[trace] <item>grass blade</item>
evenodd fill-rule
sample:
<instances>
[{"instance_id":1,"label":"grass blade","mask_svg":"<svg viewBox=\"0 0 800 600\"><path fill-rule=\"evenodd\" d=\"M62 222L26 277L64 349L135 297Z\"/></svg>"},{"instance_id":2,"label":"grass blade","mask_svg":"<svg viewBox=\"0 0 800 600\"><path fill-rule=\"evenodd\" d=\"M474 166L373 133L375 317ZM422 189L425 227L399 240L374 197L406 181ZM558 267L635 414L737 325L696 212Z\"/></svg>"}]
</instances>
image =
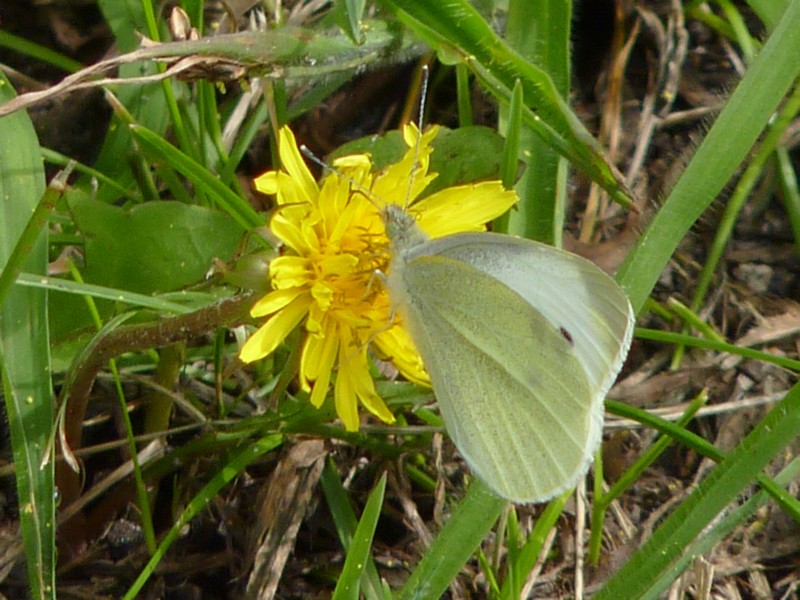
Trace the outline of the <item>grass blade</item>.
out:
<instances>
[{"instance_id":1,"label":"grass blade","mask_svg":"<svg viewBox=\"0 0 800 600\"><path fill-rule=\"evenodd\" d=\"M598 142L587 130L559 93L553 81L547 72L525 59L509 47L491 28L485 19L466 1L457 0L435 3L424 0L385 0L398 11L398 18L442 53L444 58L465 60L492 93L496 95L502 104L508 104L516 79L522 83L527 110L523 115L526 121L546 143L555 148L600 185L616 200L625 205L630 205L630 194L625 187L618 171L608 163Z\"/></svg>"},{"instance_id":2,"label":"grass blade","mask_svg":"<svg viewBox=\"0 0 800 600\"><path fill-rule=\"evenodd\" d=\"M538 137L530 127L526 126L520 133L522 140L518 159L526 163L525 170L515 187L521 199L514 210L509 213L509 233L561 247L566 192L567 162L554 148ZM509 3L508 27L506 31L506 37L510 45L526 59L544 69L553 80L557 92L563 98L569 97L570 77L570 27L572 15L571 3L563 0L549 0L538 2L536 11L531 11L528 0L516 0Z\"/></svg>"},{"instance_id":3,"label":"grass blade","mask_svg":"<svg viewBox=\"0 0 800 600\"><path fill-rule=\"evenodd\" d=\"M330 512L336 526L338 536L344 550L348 553L358 525L358 521L350 504L347 493L340 480L333 464L329 459L326 465L320 480ZM384 596L379 574L372 558L368 555L365 560L364 572L361 579L361 586L365 597L369 599L383 598Z\"/></svg>"},{"instance_id":4,"label":"grass blade","mask_svg":"<svg viewBox=\"0 0 800 600\"><path fill-rule=\"evenodd\" d=\"M800 36L796 35L800 22L800 0L794 0L787 9L778 26L737 87L693 158L662 207L618 271L617 278L628 294L635 312L639 312L675 249L705 209L710 205L733 175L748 153L800 72ZM787 68L774 68L779 63Z\"/></svg>"},{"instance_id":5,"label":"grass blade","mask_svg":"<svg viewBox=\"0 0 800 600\"><path fill-rule=\"evenodd\" d=\"M711 471L693 492L634 555L603 587L594 598L600 600L619 598L657 598L677 574L676 566L684 556L686 548L695 541L704 529L757 477L770 460L795 438L800 427L800 385L796 385L781 403L777 405L742 442L739 446Z\"/></svg>"},{"instance_id":6,"label":"grass blade","mask_svg":"<svg viewBox=\"0 0 800 600\"><path fill-rule=\"evenodd\" d=\"M123 600L131 600L136 597L155 570L171 545L178 537L183 527L187 524L201 511L207 507L212 498L228 483L241 473L248 465L261 456L279 446L283 441L283 436L278 434L270 434L248 445L226 463L219 470L188 504L163 539L156 552L139 575L134 583L125 595Z\"/></svg>"},{"instance_id":7,"label":"grass blade","mask_svg":"<svg viewBox=\"0 0 800 600\"><path fill-rule=\"evenodd\" d=\"M51 449L49 445L53 420L53 397L50 378L50 362L47 311L47 296L44 290L12 286L0 309L0 367L11 435L17 482L21 527L25 550L31 596L36 599L55 598L55 505L52 461L45 461ZM0 268L5 267L45 189L44 176L38 141L28 115L22 112L0 119L0 139L13 142L0 145L0 241ZM47 230L39 234L21 266L32 273L47 273ZM0 103L14 97L12 88L4 76L0 73Z\"/></svg>"},{"instance_id":8,"label":"grass blade","mask_svg":"<svg viewBox=\"0 0 800 600\"><path fill-rule=\"evenodd\" d=\"M373 538L382 507L386 483L386 474L384 473L367 501L361 518L351 541L344 566L333 595L333 600L358 600L359 596L361 578L368 560Z\"/></svg>"},{"instance_id":9,"label":"grass blade","mask_svg":"<svg viewBox=\"0 0 800 600\"><path fill-rule=\"evenodd\" d=\"M466 562L483 541L508 502L492 494L480 480L474 479L465 496L454 510L449 519L407 581L399 595L400 600L440 598Z\"/></svg>"}]
</instances>

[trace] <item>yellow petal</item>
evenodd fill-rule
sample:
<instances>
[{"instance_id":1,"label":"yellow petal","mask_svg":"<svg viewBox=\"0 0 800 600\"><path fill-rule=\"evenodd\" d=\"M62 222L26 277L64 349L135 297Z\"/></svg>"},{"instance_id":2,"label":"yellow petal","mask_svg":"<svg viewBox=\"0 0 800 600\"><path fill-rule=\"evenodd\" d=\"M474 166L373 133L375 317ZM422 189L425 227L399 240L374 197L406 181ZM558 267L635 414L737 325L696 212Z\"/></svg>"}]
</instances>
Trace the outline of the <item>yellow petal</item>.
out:
<instances>
[{"instance_id":1,"label":"yellow petal","mask_svg":"<svg viewBox=\"0 0 800 600\"><path fill-rule=\"evenodd\" d=\"M274 171L268 171L255 179L254 182L256 188L259 192L272 195L277 194L278 190L278 186L277 173Z\"/></svg>"},{"instance_id":2,"label":"yellow petal","mask_svg":"<svg viewBox=\"0 0 800 600\"><path fill-rule=\"evenodd\" d=\"M239 357L244 363L249 363L271 354L293 329L301 322L307 311L308 301L307 296L300 296L266 322L254 335L249 338L240 351Z\"/></svg>"},{"instance_id":3,"label":"yellow petal","mask_svg":"<svg viewBox=\"0 0 800 600\"><path fill-rule=\"evenodd\" d=\"M318 334L309 336L301 357L300 368L301 377L310 382L317 380L320 375L323 371L332 369L336 357L337 339L334 327L329 326L322 332Z\"/></svg>"},{"instance_id":4,"label":"yellow petal","mask_svg":"<svg viewBox=\"0 0 800 600\"><path fill-rule=\"evenodd\" d=\"M384 402L377 393L374 386L374 380L372 379L366 357L366 352L362 351L359 355L357 360L353 360L341 366L340 371L347 371L354 385L355 392L360 402L373 414L386 423L393 423L396 419Z\"/></svg>"},{"instance_id":5,"label":"yellow petal","mask_svg":"<svg viewBox=\"0 0 800 600\"><path fill-rule=\"evenodd\" d=\"M425 370L421 359L406 329L400 326L393 326L377 334L373 342L376 351L382 359L391 361L406 379L419 385L431 386L430 378Z\"/></svg>"},{"instance_id":6,"label":"yellow petal","mask_svg":"<svg viewBox=\"0 0 800 600\"><path fill-rule=\"evenodd\" d=\"M422 191L436 178L437 174L428 172L430 157L432 150L431 143L438 132L438 127L432 127L424 133L418 145L418 130L415 125L405 127L403 133L404 139L409 149L400 161L389 166L375 179L372 189L373 193L377 200L384 203L393 203L402 206L409 206Z\"/></svg>"},{"instance_id":7,"label":"yellow petal","mask_svg":"<svg viewBox=\"0 0 800 600\"><path fill-rule=\"evenodd\" d=\"M332 372L336 358L336 350L338 346L335 326L330 326L322 334L310 336L303 350L300 366L300 377L305 389L312 389L311 401L314 406L318 407L322 405L327 394Z\"/></svg>"},{"instance_id":8,"label":"yellow petal","mask_svg":"<svg viewBox=\"0 0 800 600\"><path fill-rule=\"evenodd\" d=\"M318 187L304 160L298 148L294 135L289 127L285 126L280 129L279 136L279 151L281 162L283 169L302 190L306 201L316 202L318 194Z\"/></svg>"},{"instance_id":9,"label":"yellow petal","mask_svg":"<svg viewBox=\"0 0 800 600\"><path fill-rule=\"evenodd\" d=\"M308 287L311 283L314 273L314 267L313 263L310 259L298 256L281 256L272 260L269 266L270 279L275 289L301 288Z\"/></svg>"},{"instance_id":10,"label":"yellow petal","mask_svg":"<svg viewBox=\"0 0 800 600\"><path fill-rule=\"evenodd\" d=\"M344 369L340 369L337 375L334 390L334 397L336 410L337 414L342 421L347 431L358 431L359 427L358 406L354 383L350 377L349 370Z\"/></svg>"},{"instance_id":11,"label":"yellow petal","mask_svg":"<svg viewBox=\"0 0 800 600\"><path fill-rule=\"evenodd\" d=\"M428 162L428 155L423 153L418 158L418 164L415 170L414 165L414 151L410 149L403 160L387 167L383 173L375 178L372 188L372 193L375 199L380 205L395 204L402 206L409 206L420 193L438 176L434 173L427 174Z\"/></svg>"},{"instance_id":12,"label":"yellow petal","mask_svg":"<svg viewBox=\"0 0 800 600\"><path fill-rule=\"evenodd\" d=\"M293 289L277 290L269 293L256 301L250 311L250 315L255 318L269 315L278 311L285 307L301 295L307 293L305 289Z\"/></svg>"},{"instance_id":13,"label":"yellow petal","mask_svg":"<svg viewBox=\"0 0 800 600\"><path fill-rule=\"evenodd\" d=\"M315 381L311 387L311 392L309 400L314 407L320 408L323 404L327 396L327 393L330 386L330 382L332 371L329 370L324 372L320 375L319 379Z\"/></svg>"},{"instance_id":14,"label":"yellow petal","mask_svg":"<svg viewBox=\"0 0 800 600\"><path fill-rule=\"evenodd\" d=\"M364 171L369 172L372 168L372 162L368 154L353 154L337 158L333 161L333 165L337 170L342 171L346 170L348 171L359 172ZM348 172L348 176L352 175Z\"/></svg>"},{"instance_id":15,"label":"yellow petal","mask_svg":"<svg viewBox=\"0 0 800 600\"><path fill-rule=\"evenodd\" d=\"M298 221L293 219L288 219L281 210L273 216L270 222L270 229L276 237L283 241L286 245L299 255L304 256L310 253L313 250L304 234L302 221Z\"/></svg>"},{"instance_id":16,"label":"yellow petal","mask_svg":"<svg viewBox=\"0 0 800 600\"><path fill-rule=\"evenodd\" d=\"M437 135L440 129L440 125L431 125L423 134L420 142L419 139L419 129L415 123L410 123L405 125L402 132L405 143L410 148L414 148L419 141L421 147L430 145Z\"/></svg>"},{"instance_id":17,"label":"yellow petal","mask_svg":"<svg viewBox=\"0 0 800 600\"><path fill-rule=\"evenodd\" d=\"M485 229L485 224L505 213L517 200L516 192L512 190L505 190L498 180L448 188L442 190L416 203L411 210L418 218L418 223L421 229L433 238L463 231L480 231Z\"/></svg>"}]
</instances>

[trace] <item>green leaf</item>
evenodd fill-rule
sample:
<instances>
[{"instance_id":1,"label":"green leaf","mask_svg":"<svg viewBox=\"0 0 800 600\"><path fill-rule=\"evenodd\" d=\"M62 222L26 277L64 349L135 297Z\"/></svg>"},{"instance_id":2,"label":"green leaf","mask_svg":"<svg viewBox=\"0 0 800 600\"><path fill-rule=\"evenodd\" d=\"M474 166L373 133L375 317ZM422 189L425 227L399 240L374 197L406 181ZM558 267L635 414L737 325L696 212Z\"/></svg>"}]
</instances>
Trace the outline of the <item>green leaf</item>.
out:
<instances>
[{"instance_id":1,"label":"green leaf","mask_svg":"<svg viewBox=\"0 0 800 600\"><path fill-rule=\"evenodd\" d=\"M452 186L477 181L499 178L504 142L503 138L492 129L480 126L471 126L452 130L441 126L438 134L432 143L433 151L429 170L438 174L437 178L425 189L424 195L429 195L439 190ZM400 160L408 148L403 140L401 131L394 130L381 137L368 136L343 144L327 158L332 163L335 158L356 153L365 153L370 155L375 169L379 170Z\"/></svg>"},{"instance_id":2,"label":"green leaf","mask_svg":"<svg viewBox=\"0 0 800 600\"><path fill-rule=\"evenodd\" d=\"M50 376L49 341L47 322L47 295L43 290L13 286L0 309L0 366L14 457L21 528L24 543L31 597L36 598L55 598L55 508L52 449L49 444L54 416L53 399ZM4 267L45 190L44 172L37 138L27 114L21 112L0 119L0 199L0 269ZM47 270L47 232L43 230L20 266L31 272L45 274ZM0 102L14 97L14 92L4 75L0 74Z\"/></svg>"},{"instance_id":3,"label":"green leaf","mask_svg":"<svg viewBox=\"0 0 800 600\"><path fill-rule=\"evenodd\" d=\"M126 210L82 196L73 196L69 203L76 225L86 237L85 248L86 266L83 272L86 281L94 284L144 293L172 291L200 281L211 267L214 259L230 260L241 241L245 232L229 216L219 211L177 202L161 201L149 202Z\"/></svg>"}]
</instances>

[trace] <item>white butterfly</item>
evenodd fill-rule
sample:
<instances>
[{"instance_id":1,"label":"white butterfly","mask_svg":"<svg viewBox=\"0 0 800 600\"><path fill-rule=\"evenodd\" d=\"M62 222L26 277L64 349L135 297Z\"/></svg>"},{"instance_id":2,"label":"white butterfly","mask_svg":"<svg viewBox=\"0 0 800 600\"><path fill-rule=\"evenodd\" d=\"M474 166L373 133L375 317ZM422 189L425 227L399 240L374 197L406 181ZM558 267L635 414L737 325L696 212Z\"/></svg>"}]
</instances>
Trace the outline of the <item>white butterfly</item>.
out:
<instances>
[{"instance_id":1,"label":"white butterfly","mask_svg":"<svg viewBox=\"0 0 800 600\"><path fill-rule=\"evenodd\" d=\"M630 344L634 318L628 298L614 280L589 261L565 251L535 242L495 233L459 233L432 240L421 231L410 214L398 205L389 205L383 212L393 254L386 282L392 302L406 324L428 371L449 435L473 471L501 497L520 503L545 501L574 486L587 471L602 436L604 397L622 366Z\"/></svg>"}]
</instances>

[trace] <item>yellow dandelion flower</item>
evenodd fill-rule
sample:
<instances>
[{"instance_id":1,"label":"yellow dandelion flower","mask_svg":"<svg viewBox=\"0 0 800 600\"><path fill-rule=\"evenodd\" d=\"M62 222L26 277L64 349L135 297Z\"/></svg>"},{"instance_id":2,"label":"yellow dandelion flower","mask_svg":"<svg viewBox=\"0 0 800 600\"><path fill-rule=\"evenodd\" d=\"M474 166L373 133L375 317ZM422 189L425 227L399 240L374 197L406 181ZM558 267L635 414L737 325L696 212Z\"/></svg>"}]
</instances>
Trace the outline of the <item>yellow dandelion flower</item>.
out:
<instances>
[{"instance_id":1,"label":"yellow dandelion flower","mask_svg":"<svg viewBox=\"0 0 800 600\"><path fill-rule=\"evenodd\" d=\"M403 136L408 149L400 161L374 174L370 157L364 153L343 157L334 162L336 173L326 176L318 185L306 165L288 126L279 131L279 152L282 170L267 172L255 180L257 190L275 196L278 206L269 226L273 234L283 242L282 255L271 262L269 270L273 290L255 303L250 315L268 318L241 348L240 359L249 363L271 354L294 328L302 324L305 332L299 374L300 383L314 406L321 406L333 381L336 412L349 432L359 428L358 403L388 424L395 418L376 392L369 368L369 347L381 358L390 360L408 380L425 384L430 382L408 332L393 311L388 295L377 272L388 273L389 245L381 212L387 204L407 205L423 232L434 238L458 232L484 230L486 222L504 213L517 200L514 192L504 190L499 181L477 183L444 189L417 202L417 198L437 175L428 171L433 142L439 127L432 127L422 135L413 124L404 128Z\"/></svg>"}]
</instances>

